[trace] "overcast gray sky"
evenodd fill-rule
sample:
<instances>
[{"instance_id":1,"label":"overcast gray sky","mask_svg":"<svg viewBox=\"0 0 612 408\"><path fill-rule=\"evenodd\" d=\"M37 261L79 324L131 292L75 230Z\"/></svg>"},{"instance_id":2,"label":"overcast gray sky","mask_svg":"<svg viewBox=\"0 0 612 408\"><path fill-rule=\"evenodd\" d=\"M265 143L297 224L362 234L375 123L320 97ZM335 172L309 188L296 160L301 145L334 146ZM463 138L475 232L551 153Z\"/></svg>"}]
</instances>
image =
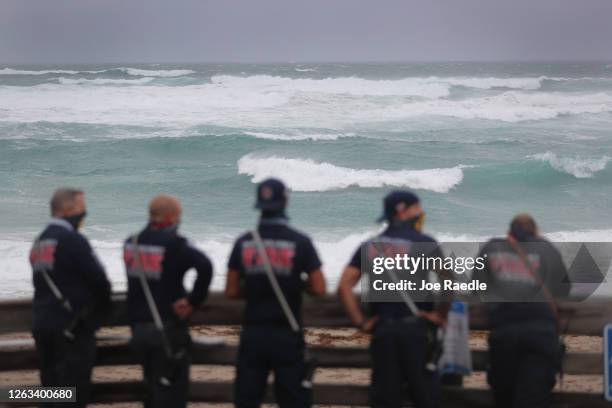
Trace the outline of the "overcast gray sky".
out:
<instances>
[{"instance_id":1,"label":"overcast gray sky","mask_svg":"<svg viewBox=\"0 0 612 408\"><path fill-rule=\"evenodd\" d=\"M55 0L0 0L0 63L58 62L205 62L392 61L481 60L612 60L612 0L302 0Z\"/></svg>"}]
</instances>

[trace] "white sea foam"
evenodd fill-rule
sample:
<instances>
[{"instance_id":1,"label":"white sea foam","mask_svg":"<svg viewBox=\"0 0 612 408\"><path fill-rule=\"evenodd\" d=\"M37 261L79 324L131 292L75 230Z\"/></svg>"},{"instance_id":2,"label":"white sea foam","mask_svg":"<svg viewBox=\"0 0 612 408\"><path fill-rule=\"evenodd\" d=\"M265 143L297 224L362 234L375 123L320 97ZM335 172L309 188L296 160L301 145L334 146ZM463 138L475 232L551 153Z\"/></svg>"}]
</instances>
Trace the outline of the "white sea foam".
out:
<instances>
[{"instance_id":1,"label":"white sea foam","mask_svg":"<svg viewBox=\"0 0 612 408\"><path fill-rule=\"evenodd\" d=\"M138 85L145 84L150 82L155 79L151 77L146 77L135 79L122 79L100 78L90 79L82 78L78 78L74 79L61 77L57 79L60 84L69 85L76 85L80 84L93 85Z\"/></svg>"},{"instance_id":2,"label":"white sea foam","mask_svg":"<svg viewBox=\"0 0 612 408\"><path fill-rule=\"evenodd\" d=\"M541 88L543 81L568 81L574 79L570 78L539 76L539 77L410 77L399 79L379 80L354 77L340 77L319 79L299 78L290 78L278 76L260 75L241 77L226 75L217 75L210 80L214 83L225 84L233 84L240 87L272 88L286 90L295 90L305 92L337 93L353 95L365 95L388 96L407 95L420 96L434 99L448 96L450 87L457 86L479 89L505 88L519 90L536 90ZM301 72L315 71L315 69L307 69L294 68Z\"/></svg>"},{"instance_id":3,"label":"white sea foam","mask_svg":"<svg viewBox=\"0 0 612 408\"><path fill-rule=\"evenodd\" d=\"M267 92L296 92L330 94L342 94L356 96L415 96L427 98L437 98L449 96L449 86L445 84L433 83L414 79L390 80L372 80L355 77L349 77L318 79L299 78L295 79L284 77L264 75L241 77L226 75L218 75L211 78L212 83L230 88L243 89L257 89Z\"/></svg>"},{"instance_id":4,"label":"white sea foam","mask_svg":"<svg viewBox=\"0 0 612 408\"><path fill-rule=\"evenodd\" d=\"M40 70L36 71L30 70L19 70L8 68L0 69L0 75L35 75L58 74L76 74L81 71L67 70Z\"/></svg>"},{"instance_id":5,"label":"white sea foam","mask_svg":"<svg viewBox=\"0 0 612 408\"><path fill-rule=\"evenodd\" d=\"M548 79L547 77L537 77L539 78L529 77L503 78L489 77L453 77L447 78L435 77L431 77L424 80L428 82L433 82L446 83L455 86L460 86L479 89L506 88L525 90L536 90L540 88L543 80Z\"/></svg>"},{"instance_id":6,"label":"white sea foam","mask_svg":"<svg viewBox=\"0 0 612 408\"><path fill-rule=\"evenodd\" d=\"M113 86L80 87L52 84L32 86L1 86L0 105L4 107L0 120L18 122L35 122L39 121L139 125L212 125L226 127L259 129L272 128L323 128L341 130L359 126L389 122L403 122L417 118L427 121L433 116L470 120L479 119L515 122L551 119L564 115L612 112L612 95L603 92L587 94L559 92L507 91L495 95L452 99L438 98L448 91L450 84L402 85L402 81L374 81L355 78L345 78L318 80L304 79L298 80L266 76L241 77L215 76L209 84L174 86L119 87Z\"/></svg>"},{"instance_id":7,"label":"white sea foam","mask_svg":"<svg viewBox=\"0 0 612 408\"><path fill-rule=\"evenodd\" d=\"M248 131L243 133L256 138L269 140L292 141L296 141L311 140L315 141L320 140L326 140L331 141L346 137L352 137L356 135L353 133L341 133L335 134L313 133L291 133L289 132L281 134L277 134L262 132L258 132Z\"/></svg>"},{"instance_id":8,"label":"white sea foam","mask_svg":"<svg viewBox=\"0 0 612 408\"><path fill-rule=\"evenodd\" d=\"M548 151L547 152L530 156L531 158L548 163L553 169L569 174L577 178L592 178L595 173L604 170L610 158L606 156L599 158L562 157L557 156L555 153Z\"/></svg>"},{"instance_id":9,"label":"white sea foam","mask_svg":"<svg viewBox=\"0 0 612 408\"><path fill-rule=\"evenodd\" d=\"M318 70L315 68L303 68L297 67L296 66L295 71L300 72L315 72Z\"/></svg>"},{"instance_id":10,"label":"white sea foam","mask_svg":"<svg viewBox=\"0 0 612 408\"><path fill-rule=\"evenodd\" d=\"M129 75L137 76L160 77L176 77L183 76L195 73L195 71L187 69L180 69L158 70L153 70L134 68L124 67L118 68L118 69L125 72Z\"/></svg>"},{"instance_id":11,"label":"white sea foam","mask_svg":"<svg viewBox=\"0 0 612 408\"><path fill-rule=\"evenodd\" d=\"M441 193L445 193L460 184L463 179L463 166L417 170L356 169L338 166L328 163L322 163L307 159L301 159L278 157L259 157L249 153L238 161L238 173L251 176L254 183L273 176L284 180L290 188L296 191L325 191L341 189L353 186L372 188L388 186L405 187L428 190Z\"/></svg>"},{"instance_id":12,"label":"white sea foam","mask_svg":"<svg viewBox=\"0 0 612 408\"><path fill-rule=\"evenodd\" d=\"M28 255L33 237L26 238L0 237L0 255L3 271L3 283L0 287L0 298L30 297L32 295L31 272L28 262ZM329 283L329 290L333 291L336 287L341 272L360 243L377 232L375 228L352 233L313 235L314 242L322 260L324 272ZM224 288L226 267L233 240L231 236L214 236L207 239L195 240L195 245L206 253L210 258L214 267L212 290L219 291ZM104 266L113 284L113 291L125 291L126 283L120 241L110 241L92 240L92 246ZM545 236L554 242L612 242L612 230L580 230L578 231L562 231L549 233ZM439 242L482 242L488 240L490 236L479 236L471 234L442 233L430 232Z\"/></svg>"},{"instance_id":13,"label":"white sea foam","mask_svg":"<svg viewBox=\"0 0 612 408\"><path fill-rule=\"evenodd\" d=\"M61 69L39 70L22 70L5 67L6 68L0 69L0 75L35 75L58 74L64 74L73 75L81 73L95 74L108 72L116 70L122 71L129 75L137 76L160 77L175 77L187 75L195 73L195 71L186 69L176 69L154 70L126 67L111 68L99 70L65 70Z\"/></svg>"},{"instance_id":14,"label":"white sea foam","mask_svg":"<svg viewBox=\"0 0 612 408\"><path fill-rule=\"evenodd\" d=\"M0 256L3 260L3 283L0 287L0 298L30 297L32 295L31 272L28 262L28 255L32 242L23 240L0 239ZM323 237L320 241L315 236L316 246L323 263L323 268L331 290L335 289L340 273L362 241L371 235L371 231L361 233L349 234L339 238ZM213 280L211 286L212 290L219 291L224 288L227 262L234 238L225 236L195 241L195 245L205 252L210 258L214 267ZM92 245L96 253L105 267L113 286L114 291L126 291L126 282L120 242L92 240ZM194 281L192 276L187 282Z\"/></svg>"},{"instance_id":15,"label":"white sea foam","mask_svg":"<svg viewBox=\"0 0 612 408\"><path fill-rule=\"evenodd\" d=\"M587 94L557 93L529 93L513 91L509 91L493 96L470 98L462 100L440 100L415 102L388 106L382 114L386 114L386 118L398 120L412 117L425 116L443 116L464 119L476 119L497 120L507 122L517 122L550 119L563 115L593 113L612 112L612 96L605 93Z\"/></svg>"}]
</instances>

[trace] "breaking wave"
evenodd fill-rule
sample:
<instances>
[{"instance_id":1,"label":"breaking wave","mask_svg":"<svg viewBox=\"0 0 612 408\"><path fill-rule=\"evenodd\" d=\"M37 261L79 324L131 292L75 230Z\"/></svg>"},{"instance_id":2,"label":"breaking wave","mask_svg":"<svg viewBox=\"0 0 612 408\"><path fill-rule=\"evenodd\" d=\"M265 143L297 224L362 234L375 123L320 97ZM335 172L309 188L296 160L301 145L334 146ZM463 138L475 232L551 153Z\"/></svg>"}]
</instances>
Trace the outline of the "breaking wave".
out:
<instances>
[{"instance_id":1,"label":"breaking wave","mask_svg":"<svg viewBox=\"0 0 612 408\"><path fill-rule=\"evenodd\" d=\"M121 67L98 70L65 70L61 69L39 70L22 70L5 67L6 68L0 69L0 75L36 75L59 74L75 75L78 74L90 74L105 73L113 71L122 71L129 75L136 76L161 77L175 77L187 75L195 73L195 71L187 69L178 69L154 70L126 67Z\"/></svg>"},{"instance_id":2,"label":"breaking wave","mask_svg":"<svg viewBox=\"0 0 612 408\"><path fill-rule=\"evenodd\" d=\"M164 123L178 123L186 125L210 124L218 126L249 128L302 128L353 129L364 124L403 121L434 116L470 120L477 119L516 122L552 119L564 115L594 114L612 111L612 95L602 92L594 93L507 91L490 96L474 96L463 99L441 99L437 97L448 93L448 85L432 84L425 86L399 86L396 81L375 81L348 78L319 80L305 79L292 79L263 76L242 78L226 76L214 76L211 83L180 86L115 87L108 79L91 79L93 84L109 81L105 86L98 86L82 93L78 88L54 84L44 84L33 86L1 86L0 105L4 107L2 121L32 122L38 121L146 125ZM143 82L150 80L150 76L137 79ZM85 78L69 79L83 82Z\"/></svg>"},{"instance_id":3,"label":"breaking wave","mask_svg":"<svg viewBox=\"0 0 612 408\"><path fill-rule=\"evenodd\" d=\"M257 75L245 77L226 75L216 75L211 78L211 83L230 88L241 89L256 89L267 92L296 92L330 94L342 94L354 96L415 96L434 99L449 96L449 85L437 83L430 83L413 79L391 80L372 80L355 77L325 78L326 79L293 78L265 75Z\"/></svg>"},{"instance_id":4,"label":"breaking wave","mask_svg":"<svg viewBox=\"0 0 612 408\"><path fill-rule=\"evenodd\" d=\"M254 183L259 182L268 177L277 177L285 181L292 190L305 192L337 190L354 186L366 188L376 188L390 186L428 190L441 193L446 193L461 183L463 179L463 166L458 166L451 168L439 168L419 170L354 169L323 162L316 162L312 160L277 157L259 157L249 154L238 160L238 173L251 176Z\"/></svg>"},{"instance_id":5,"label":"breaking wave","mask_svg":"<svg viewBox=\"0 0 612 408\"><path fill-rule=\"evenodd\" d=\"M453 117L461 119L476 119L497 120L507 122L516 122L552 119L562 115L612 112L612 96L605 93L589 94L555 93L531 93L513 91L509 91L493 96L471 98L463 100L441 100L407 103L389 106L383 113L388 119L399 119L422 116L440 116Z\"/></svg>"},{"instance_id":6,"label":"breaking wave","mask_svg":"<svg viewBox=\"0 0 612 408\"><path fill-rule=\"evenodd\" d=\"M28 297L32 296L31 271L27 260L32 241L3 236L0 240L0 253L3 259L3 284L0 288L0 297L5 298ZM358 231L340 236L336 234L326 234L322 236L313 236L315 246L320 255L326 277L330 284L330 292L336 288L340 273L359 244L376 233L376 229ZM234 237L227 235L196 241L196 246L206 252L215 267L211 289L218 291L224 289L226 266ZM121 255L121 240L110 241L92 240L92 246L105 267L113 286L114 292L126 290L126 279ZM561 231L544 234L547 238L554 242L612 242L612 230L579 230L577 231ZM439 242L482 242L488 240L490 236L467 234L430 232Z\"/></svg>"},{"instance_id":7,"label":"breaking wave","mask_svg":"<svg viewBox=\"0 0 612 408\"><path fill-rule=\"evenodd\" d=\"M138 85L145 84L150 82L155 79L151 77L146 77L135 79L121 79L99 78L93 79L79 78L75 79L69 78L61 77L57 79L60 84L69 85L89 84L92 85Z\"/></svg>"},{"instance_id":8,"label":"breaking wave","mask_svg":"<svg viewBox=\"0 0 612 408\"><path fill-rule=\"evenodd\" d=\"M138 76L161 77L177 77L192 74L196 72L188 69L181 69L159 70L153 70L133 68L127 68L123 67L118 69L125 72L129 75Z\"/></svg>"},{"instance_id":9,"label":"breaking wave","mask_svg":"<svg viewBox=\"0 0 612 408\"><path fill-rule=\"evenodd\" d=\"M31 70L19 70L8 68L0 69L0 75L35 75L58 74L77 74L83 71L65 70L39 70L35 71Z\"/></svg>"},{"instance_id":10,"label":"breaking wave","mask_svg":"<svg viewBox=\"0 0 612 408\"><path fill-rule=\"evenodd\" d=\"M243 133L245 134L260 139L274 140L283 141L298 141L311 140L315 141L320 140L332 141L337 140L341 138L348 137L353 137L356 135L353 133L341 133L335 134L313 133L305 133L283 134L276 134L261 132L257 132L247 131Z\"/></svg>"},{"instance_id":11,"label":"breaking wave","mask_svg":"<svg viewBox=\"0 0 612 408\"><path fill-rule=\"evenodd\" d=\"M554 169L568 174L578 178L592 178L596 172L604 170L610 158L606 156L600 158L560 157L553 152L547 151L547 152L530 156L532 158L549 164Z\"/></svg>"},{"instance_id":12,"label":"breaking wave","mask_svg":"<svg viewBox=\"0 0 612 408\"><path fill-rule=\"evenodd\" d=\"M265 75L257 75L245 77L226 75L218 75L211 78L212 83L245 88L252 87L274 91L293 91L342 94L365 96L419 96L434 99L449 96L451 86L459 86L480 89L504 88L520 90L536 90L541 88L543 81L564 81L568 78L540 77L507 78L487 77L478 78L462 77L410 77L402 79L377 80L354 77L342 77L318 79L302 78L293 78ZM310 69L295 68L302 72Z\"/></svg>"}]
</instances>

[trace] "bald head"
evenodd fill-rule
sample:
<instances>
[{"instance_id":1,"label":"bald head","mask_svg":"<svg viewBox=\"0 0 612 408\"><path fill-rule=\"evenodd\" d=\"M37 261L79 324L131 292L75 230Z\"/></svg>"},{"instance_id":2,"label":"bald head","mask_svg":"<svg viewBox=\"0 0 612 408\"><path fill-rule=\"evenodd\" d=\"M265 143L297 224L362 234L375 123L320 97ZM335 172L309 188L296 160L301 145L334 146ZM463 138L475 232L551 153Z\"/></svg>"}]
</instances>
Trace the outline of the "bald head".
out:
<instances>
[{"instance_id":1,"label":"bald head","mask_svg":"<svg viewBox=\"0 0 612 408\"><path fill-rule=\"evenodd\" d=\"M174 197L167 195L158 195L152 199L149 205L149 218L151 223L158 226L165 227L178 224L181 216L181 206L179 201Z\"/></svg>"},{"instance_id":2,"label":"bald head","mask_svg":"<svg viewBox=\"0 0 612 408\"><path fill-rule=\"evenodd\" d=\"M535 221L531 215L525 213L519 214L512 219L510 226L510 234L519 240L524 240L530 237L534 237L538 235L538 230L537 225Z\"/></svg>"},{"instance_id":3,"label":"bald head","mask_svg":"<svg viewBox=\"0 0 612 408\"><path fill-rule=\"evenodd\" d=\"M55 190L49 202L50 208L51 216L61 218L83 212L85 210L84 195L82 190L71 188L60 188Z\"/></svg>"}]
</instances>

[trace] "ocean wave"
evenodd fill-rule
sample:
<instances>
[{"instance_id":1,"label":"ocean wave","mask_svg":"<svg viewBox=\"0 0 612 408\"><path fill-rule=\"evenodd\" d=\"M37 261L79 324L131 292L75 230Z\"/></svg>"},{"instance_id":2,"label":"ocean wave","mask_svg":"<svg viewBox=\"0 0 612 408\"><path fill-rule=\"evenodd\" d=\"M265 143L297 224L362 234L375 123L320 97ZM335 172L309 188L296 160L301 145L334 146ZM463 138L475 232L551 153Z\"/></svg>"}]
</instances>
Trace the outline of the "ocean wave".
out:
<instances>
[{"instance_id":1,"label":"ocean wave","mask_svg":"<svg viewBox=\"0 0 612 408\"><path fill-rule=\"evenodd\" d=\"M0 298L28 297L32 295L31 272L27 259L31 245L31 241L0 238L0 255L3 260L3 283L0 287ZM315 238L317 250L323 263L326 277L331 289L335 288L340 277L340 273L362 241L372 235L375 230L344 235L340 238L330 237ZM215 271L211 285L211 290L222 291L225 285L225 272L234 237L230 236L217 236L207 239L195 240L194 245L204 251L211 260ZM125 268L121 256L121 240L113 241L92 240L91 244L106 270L115 292L126 290ZM187 287L193 283L193 277L187 274Z\"/></svg>"},{"instance_id":2,"label":"ocean wave","mask_svg":"<svg viewBox=\"0 0 612 408\"><path fill-rule=\"evenodd\" d=\"M195 71L187 69L179 69L157 70L152 70L126 67L116 68L130 75L136 76L155 77L176 77L183 76L195 73Z\"/></svg>"},{"instance_id":3,"label":"ocean wave","mask_svg":"<svg viewBox=\"0 0 612 408\"><path fill-rule=\"evenodd\" d=\"M529 93L513 91L508 91L493 96L469 98L464 100L446 100L424 101L392 105L377 113L389 119L397 120L421 116L443 116L469 120L476 119L497 120L507 122L518 122L551 119L563 115L612 112L612 96L605 93L589 94L557 93Z\"/></svg>"},{"instance_id":4,"label":"ocean wave","mask_svg":"<svg viewBox=\"0 0 612 408\"><path fill-rule=\"evenodd\" d=\"M330 94L341 94L355 96L415 96L434 99L449 96L449 85L438 83L431 83L424 81L411 79L391 80L373 80L354 77L327 78L323 79L293 78L265 75L257 75L245 77L226 75L216 75L211 78L211 83L229 88L258 90L262 92L296 92Z\"/></svg>"},{"instance_id":5,"label":"ocean wave","mask_svg":"<svg viewBox=\"0 0 612 408\"><path fill-rule=\"evenodd\" d=\"M244 134L257 138L262 139L284 141L298 141L311 140L316 141L321 140L332 141L337 140L340 138L349 137L353 137L356 135L353 133L339 133L335 134L313 133L294 133L276 134L261 132L246 131Z\"/></svg>"},{"instance_id":6,"label":"ocean wave","mask_svg":"<svg viewBox=\"0 0 612 408\"><path fill-rule=\"evenodd\" d=\"M470 88L481 89L506 88L524 90L536 90L541 88L543 81L550 78L546 77L540 77L536 78L532 77L516 77L510 78L488 77L451 77L447 78L441 77L430 77L423 80L427 82L434 82L445 83L454 86L461 86Z\"/></svg>"},{"instance_id":7,"label":"ocean wave","mask_svg":"<svg viewBox=\"0 0 612 408\"><path fill-rule=\"evenodd\" d=\"M547 151L547 152L530 156L532 158L549 164L554 169L566 173L575 177L576 178L592 178L596 172L604 170L610 158L606 156L600 158L558 157L554 152Z\"/></svg>"},{"instance_id":8,"label":"ocean wave","mask_svg":"<svg viewBox=\"0 0 612 408\"><path fill-rule=\"evenodd\" d=\"M8 68L0 69L0 75L35 75L58 74L77 74L82 71L66 70L40 70L36 71L30 70L19 70Z\"/></svg>"},{"instance_id":9,"label":"ocean wave","mask_svg":"<svg viewBox=\"0 0 612 408\"><path fill-rule=\"evenodd\" d=\"M293 69L298 72L317 72L317 69L315 68L303 68L297 67Z\"/></svg>"},{"instance_id":10,"label":"ocean wave","mask_svg":"<svg viewBox=\"0 0 612 408\"><path fill-rule=\"evenodd\" d=\"M378 96L419 96L433 99L447 97L450 93L450 87L459 86L477 89L485 89L504 88L520 90L536 90L541 88L543 81L563 81L572 80L570 78L539 76L541 77L430 77L408 77L400 79L368 79L357 77L339 77L319 79L303 78L294 78L266 75L258 75L243 77L228 75L218 75L211 78L212 83L222 84L244 88L249 87L279 91L293 91ZM311 69L304 69L294 68L302 72L306 72Z\"/></svg>"},{"instance_id":11,"label":"ocean wave","mask_svg":"<svg viewBox=\"0 0 612 408\"><path fill-rule=\"evenodd\" d=\"M330 134L342 129L362 128L375 124L410 122L428 126L430 116L468 120L483 120L517 122L553 119L563 115L597 114L612 111L612 95L602 92L594 93L507 91L488 96L476 96L454 99L436 98L441 94L433 87L396 89L395 81L350 80L337 82L333 79L323 80L294 80L263 76L262 81L251 78L216 76L211 83L177 86L150 85L142 87L95 86L83 93L80 88L51 83L32 86L1 86L0 105L4 107L0 121L33 122L37 121L134 125L180 125L184 126L211 125L229 128L274 129L291 129L308 128L331 129ZM412 98L419 92L428 98ZM440 85L445 93L449 85ZM396 97L380 97L395 93Z\"/></svg>"},{"instance_id":12,"label":"ocean wave","mask_svg":"<svg viewBox=\"0 0 612 408\"><path fill-rule=\"evenodd\" d=\"M150 82L155 79L151 77L146 77L135 79L122 79L100 78L90 79L82 78L78 78L74 79L61 77L57 79L60 84L67 85L78 85L82 84L97 85L136 85L145 84Z\"/></svg>"},{"instance_id":13,"label":"ocean wave","mask_svg":"<svg viewBox=\"0 0 612 408\"><path fill-rule=\"evenodd\" d=\"M92 74L105 73L113 71L121 71L129 75L135 76L156 77L175 77L187 75L195 73L195 71L187 69L176 69L154 70L126 67L109 68L100 70L65 70L61 69L39 70L20 70L6 67L0 70L0 75L36 75L59 74L75 75L78 74Z\"/></svg>"},{"instance_id":14,"label":"ocean wave","mask_svg":"<svg viewBox=\"0 0 612 408\"><path fill-rule=\"evenodd\" d=\"M552 242L612 242L612 229L603 229L599 230L589 229L583 230L573 230L545 232L541 235ZM432 234L439 242L486 242L493 237L489 235L467 233L445 232L436 232Z\"/></svg>"},{"instance_id":15,"label":"ocean wave","mask_svg":"<svg viewBox=\"0 0 612 408\"><path fill-rule=\"evenodd\" d=\"M6 236L0 237L0 256L3 260L3 283L0 287L0 298L32 297L31 270L27 260L32 241L28 239ZM335 290L341 273L354 252L364 240L376 234L377 229L373 228L349 233L337 233L331 232L312 236L323 265L323 269L331 291ZM194 244L208 255L215 267L211 289L217 291L223 290L225 283L225 272L228 258L233 242L233 236L226 235L222 236L213 236L206 239L196 239ZM121 254L121 240L114 241L92 240L91 244L106 270L115 292L126 290L126 279ZM553 242L612 242L612 229L606 230L584 230L551 232L544 235ZM484 242L491 238L490 236L465 233L434 232L427 231L440 242ZM194 278L188 274L187 285L190 286Z\"/></svg>"},{"instance_id":16,"label":"ocean wave","mask_svg":"<svg viewBox=\"0 0 612 408\"><path fill-rule=\"evenodd\" d=\"M365 188L376 188L390 186L428 190L441 193L446 193L461 183L463 179L463 166L458 166L451 168L439 168L419 170L392 170L370 169L355 169L307 159L297 159L272 156L268 157L259 157L249 153L238 160L238 173L251 176L254 183L259 182L268 177L277 177L285 181L289 187L295 191L325 191L342 189L354 186Z\"/></svg>"}]
</instances>

